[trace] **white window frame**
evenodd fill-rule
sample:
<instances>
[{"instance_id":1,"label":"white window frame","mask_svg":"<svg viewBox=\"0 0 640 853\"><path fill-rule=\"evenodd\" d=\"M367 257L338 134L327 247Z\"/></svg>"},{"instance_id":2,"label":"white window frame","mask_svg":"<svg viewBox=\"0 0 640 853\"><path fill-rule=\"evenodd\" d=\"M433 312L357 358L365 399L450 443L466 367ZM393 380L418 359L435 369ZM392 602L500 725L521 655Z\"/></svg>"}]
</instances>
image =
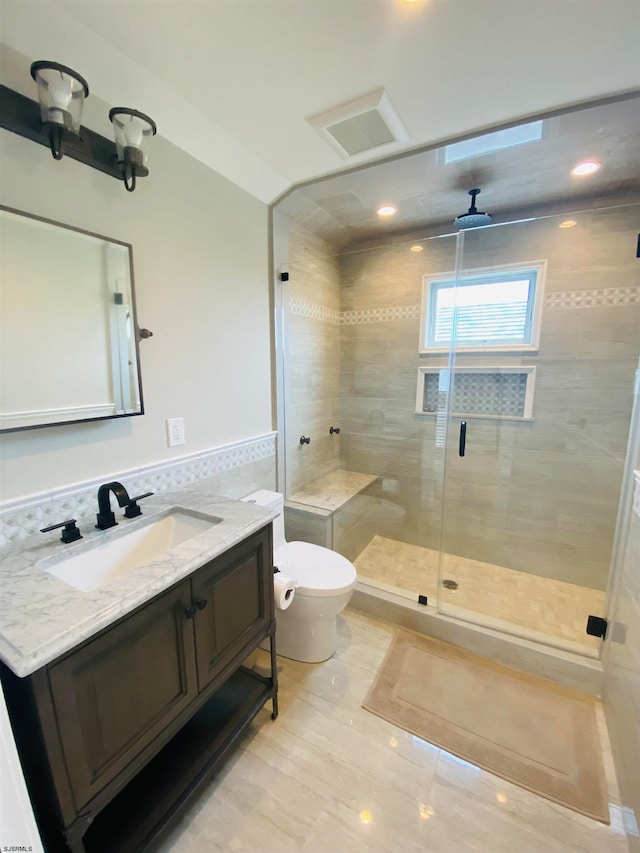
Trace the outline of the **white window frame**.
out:
<instances>
[{"instance_id":1,"label":"white window frame","mask_svg":"<svg viewBox=\"0 0 640 853\"><path fill-rule=\"evenodd\" d=\"M544 297L547 260L536 261L471 269L458 278L458 287L481 283L483 278L489 284L492 276L501 277L534 272L531 276L534 291L533 304L529 311L530 342L526 343L463 346L457 344L454 349L459 353L495 353L538 352ZM430 300L431 295L438 288L455 286L456 278L455 271L446 273L424 275L423 280L419 348L420 355L441 355L449 352L450 346L429 346L426 341L430 326L434 318L434 300Z\"/></svg>"},{"instance_id":2,"label":"white window frame","mask_svg":"<svg viewBox=\"0 0 640 853\"><path fill-rule=\"evenodd\" d=\"M450 415L456 417L460 416L494 420L533 421L533 405L536 371L536 367L529 365L511 365L507 366L497 365L485 366L457 366L453 372L466 373L480 373L489 374L510 373L527 374L523 416L452 411ZM442 411L424 412L425 374L439 374L450 369L446 366L434 367L424 367L420 366L418 372L415 413L422 416L435 417L442 414Z\"/></svg>"}]
</instances>

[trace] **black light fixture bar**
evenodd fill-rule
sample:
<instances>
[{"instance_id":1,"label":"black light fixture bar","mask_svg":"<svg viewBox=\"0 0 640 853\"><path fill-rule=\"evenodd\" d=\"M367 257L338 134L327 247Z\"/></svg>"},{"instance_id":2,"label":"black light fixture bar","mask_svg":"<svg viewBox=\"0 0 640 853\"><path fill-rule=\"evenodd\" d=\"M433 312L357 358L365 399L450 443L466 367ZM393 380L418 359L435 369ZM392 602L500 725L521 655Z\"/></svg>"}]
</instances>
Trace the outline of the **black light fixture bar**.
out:
<instances>
[{"instance_id":1,"label":"black light fixture bar","mask_svg":"<svg viewBox=\"0 0 640 853\"><path fill-rule=\"evenodd\" d=\"M0 84L0 127L1 127L46 147L50 149L50 141L47 129L42 123L39 104L27 97ZM66 133L64 137L64 156L74 159L122 181L123 175L121 165L117 162L116 146L114 142L87 128L82 125L79 137L72 133Z\"/></svg>"}]
</instances>

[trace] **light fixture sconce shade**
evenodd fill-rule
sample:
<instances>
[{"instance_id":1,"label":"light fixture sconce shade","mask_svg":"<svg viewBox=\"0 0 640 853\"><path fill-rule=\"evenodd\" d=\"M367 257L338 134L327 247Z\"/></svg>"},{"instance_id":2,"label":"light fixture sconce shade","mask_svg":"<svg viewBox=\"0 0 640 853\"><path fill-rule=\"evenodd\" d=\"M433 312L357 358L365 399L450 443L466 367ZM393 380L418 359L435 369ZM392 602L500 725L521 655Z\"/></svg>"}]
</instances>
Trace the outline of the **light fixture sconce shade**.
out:
<instances>
[{"instance_id":1,"label":"light fixture sconce shade","mask_svg":"<svg viewBox=\"0 0 640 853\"><path fill-rule=\"evenodd\" d=\"M147 160L147 150L150 137L156 134L157 130L155 123L150 117L136 110L118 107L110 110L109 117L114 127L115 141L118 161L121 165L125 187L130 193L135 189L137 177L144 177L148 175Z\"/></svg>"},{"instance_id":2,"label":"light fixture sconce shade","mask_svg":"<svg viewBox=\"0 0 640 853\"><path fill-rule=\"evenodd\" d=\"M85 79L69 67L50 61L37 61L31 64L31 76L36 80L42 123L48 125L50 145L53 157L58 160L63 156L63 138L66 131L79 135L84 101L89 94L88 84Z\"/></svg>"}]
</instances>

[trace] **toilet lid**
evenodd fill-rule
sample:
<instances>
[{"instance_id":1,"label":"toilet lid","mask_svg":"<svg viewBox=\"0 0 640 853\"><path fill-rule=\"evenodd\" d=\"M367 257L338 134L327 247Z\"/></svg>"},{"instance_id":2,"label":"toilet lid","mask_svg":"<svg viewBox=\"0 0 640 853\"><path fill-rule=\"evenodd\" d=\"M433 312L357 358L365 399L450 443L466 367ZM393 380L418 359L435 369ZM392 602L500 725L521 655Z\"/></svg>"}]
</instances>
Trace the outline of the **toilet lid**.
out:
<instances>
[{"instance_id":1,"label":"toilet lid","mask_svg":"<svg viewBox=\"0 0 640 853\"><path fill-rule=\"evenodd\" d=\"M357 580L356 570L352 563L340 554L326 548L306 542L289 542L278 549L274 556L274 563L284 576L298 580L299 586L296 590L296 594L322 597L336 595L346 592L353 588Z\"/></svg>"}]
</instances>

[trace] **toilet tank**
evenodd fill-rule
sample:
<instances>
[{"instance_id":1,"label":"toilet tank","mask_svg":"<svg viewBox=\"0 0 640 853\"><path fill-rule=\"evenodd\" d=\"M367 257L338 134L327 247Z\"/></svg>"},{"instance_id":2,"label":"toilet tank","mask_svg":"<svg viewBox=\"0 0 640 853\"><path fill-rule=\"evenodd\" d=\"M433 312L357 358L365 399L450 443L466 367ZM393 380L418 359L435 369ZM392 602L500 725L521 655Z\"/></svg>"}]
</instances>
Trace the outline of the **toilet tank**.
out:
<instances>
[{"instance_id":1,"label":"toilet tank","mask_svg":"<svg viewBox=\"0 0 640 853\"><path fill-rule=\"evenodd\" d=\"M241 499L244 501L255 503L258 505L270 508L278 513L277 517L273 519L274 554L282 545L286 544L284 529L284 496L280 493L268 490L258 490Z\"/></svg>"}]
</instances>

